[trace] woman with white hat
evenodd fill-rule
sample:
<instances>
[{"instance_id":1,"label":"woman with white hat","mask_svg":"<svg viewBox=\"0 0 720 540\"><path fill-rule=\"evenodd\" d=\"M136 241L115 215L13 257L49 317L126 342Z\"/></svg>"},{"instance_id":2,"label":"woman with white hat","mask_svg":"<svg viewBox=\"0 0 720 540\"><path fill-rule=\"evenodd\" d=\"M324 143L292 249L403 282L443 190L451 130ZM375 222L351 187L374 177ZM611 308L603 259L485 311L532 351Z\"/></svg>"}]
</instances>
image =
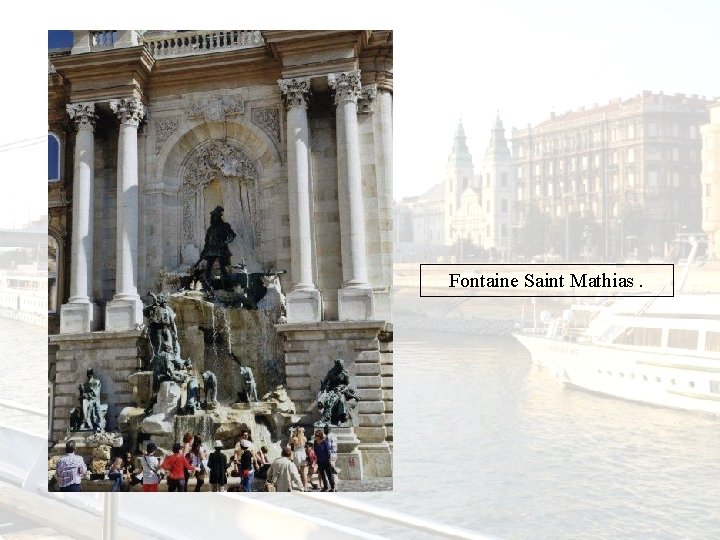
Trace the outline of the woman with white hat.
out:
<instances>
[{"instance_id":1,"label":"woman with white hat","mask_svg":"<svg viewBox=\"0 0 720 540\"><path fill-rule=\"evenodd\" d=\"M208 459L208 468L210 469L209 480L213 492L224 492L227 481L227 477L226 470L228 466L227 456L222 452L223 444L221 440L216 440L214 444L215 451L211 453Z\"/></svg>"}]
</instances>

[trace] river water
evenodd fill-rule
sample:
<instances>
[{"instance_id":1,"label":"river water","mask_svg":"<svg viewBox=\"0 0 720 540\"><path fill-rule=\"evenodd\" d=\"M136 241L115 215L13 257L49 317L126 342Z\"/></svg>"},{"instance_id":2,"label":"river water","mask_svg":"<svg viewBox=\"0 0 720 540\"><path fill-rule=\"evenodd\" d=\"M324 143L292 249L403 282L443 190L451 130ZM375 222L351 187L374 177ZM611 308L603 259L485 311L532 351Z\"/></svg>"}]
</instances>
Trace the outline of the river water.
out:
<instances>
[{"instance_id":1,"label":"river water","mask_svg":"<svg viewBox=\"0 0 720 540\"><path fill-rule=\"evenodd\" d=\"M397 324L395 335L395 435L394 492L347 495L367 502L507 539L535 538L720 538L720 419L704 414L664 409L611 398L563 386L543 370L532 365L527 351L514 339L402 331Z\"/></svg>"},{"instance_id":2,"label":"river water","mask_svg":"<svg viewBox=\"0 0 720 540\"><path fill-rule=\"evenodd\" d=\"M507 539L646 538L671 539L680 538L720 538L720 419L709 415L659 408L602 396L561 385L545 371L532 365L528 353L514 339L408 330L397 324L395 334L394 375L394 488L393 492L345 493L342 497ZM46 407L47 336L44 329L17 321L0 319L0 370L6 398L39 408ZM303 499L277 498L279 505L338 521L343 514ZM47 429L46 419L3 410L3 423L42 433ZM395 538L418 538L416 534L389 527L369 530ZM345 523L361 529L365 523L356 516Z\"/></svg>"},{"instance_id":3,"label":"river water","mask_svg":"<svg viewBox=\"0 0 720 540\"><path fill-rule=\"evenodd\" d=\"M47 328L20 321L0 317L0 379L2 386L0 398L42 410L47 410L48 404L47 382L48 358L48 347ZM48 426L46 417L40 417L23 412L4 409L0 409L1 418L0 423L25 430L35 434L46 435Z\"/></svg>"}]
</instances>

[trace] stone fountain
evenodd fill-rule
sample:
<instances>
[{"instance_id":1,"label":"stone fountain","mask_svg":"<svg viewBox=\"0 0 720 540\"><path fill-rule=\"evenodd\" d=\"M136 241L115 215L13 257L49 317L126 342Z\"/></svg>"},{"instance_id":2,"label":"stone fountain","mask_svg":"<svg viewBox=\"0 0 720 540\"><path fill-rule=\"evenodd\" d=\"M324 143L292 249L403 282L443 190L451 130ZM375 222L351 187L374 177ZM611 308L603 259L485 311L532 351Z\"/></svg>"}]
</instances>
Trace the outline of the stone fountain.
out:
<instances>
[{"instance_id":1,"label":"stone fountain","mask_svg":"<svg viewBox=\"0 0 720 540\"><path fill-rule=\"evenodd\" d=\"M285 317L285 304L276 271L249 273L242 263L229 272L230 255L227 246L235 238L234 231L222 219L222 207L213 210L205 246L197 263L185 272L162 275L162 294L151 293L145 310L147 347L141 370L128 376L136 406L123 408L119 417L119 428L133 449L147 441L154 441L165 452L187 432L202 434L205 441L220 440L228 447L233 446L242 430L249 430L255 442L279 453L279 439L288 426L300 419L284 388L285 370L282 340L274 326ZM212 273L215 260L221 262L219 276Z\"/></svg>"}]
</instances>

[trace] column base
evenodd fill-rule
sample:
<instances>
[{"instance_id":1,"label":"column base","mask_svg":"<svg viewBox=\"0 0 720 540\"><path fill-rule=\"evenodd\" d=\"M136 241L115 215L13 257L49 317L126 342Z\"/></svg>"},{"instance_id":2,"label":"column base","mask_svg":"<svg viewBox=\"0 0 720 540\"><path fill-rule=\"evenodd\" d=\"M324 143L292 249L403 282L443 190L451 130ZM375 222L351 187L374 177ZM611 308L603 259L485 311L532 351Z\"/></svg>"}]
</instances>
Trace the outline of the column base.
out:
<instances>
[{"instance_id":1,"label":"column base","mask_svg":"<svg viewBox=\"0 0 720 540\"><path fill-rule=\"evenodd\" d=\"M60 334L88 333L98 329L100 320L100 311L98 306L89 301L83 302L68 303L61 306L60 315Z\"/></svg>"},{"instance_id":2,"label":"column base","mask_svg":"<svg viewBox=\"0 0 720 540\"><path fill-rule=\"evenodd\" d=\"M372 288L366 287L348 287L338 290L338 320L343 321L366 320L374 320L374 300Z\"/></svg>"},{"instance_id":3,"label":"column base","mask_svg":"<svg viewBox=\"0 0 720 540\"><path fill-rule=\"evenodd\" d=\"M358 448L362 456L363 466L364 473L366 477L392 477L392 450L386 441L381 443L368 443L360 444Z\"/></svg>"},{"instance_id":4,"label":"column base","mask_svg":"<svg viewBox=\"0 0 720 540\"><path fill-rule=\"evenodd\" d=\"M361 452L358 448L360 442L356 436L353 427L332 427L332 432L336 435L338 448L337 457L335 467L340 470L338 477L342 480L363 480L365 476L363 472L363 459Z\"/></svg>"},{"instance_id":5,"label":"column base","mask_svg":"<svg viewBox=\"0 0 720 540\"><path fill-rule=\"evenodd\" d=\"M143 323L143 304L139 297L127 298L120 299L116 298L106 304L105 331L116 331L133 330Z\"/></svg>"},{"instance_id":6,"label":"column base","mask_svg":"<svg viewBox=\"0 0 720 540\"><path fill-rule=\"evenodd\" d=\"M320 291L316 289L301 289L289 292L286 296L287 322L290 323L315 322L320 322L322 318L322 301Z\"/></svg>"}]
</instances>

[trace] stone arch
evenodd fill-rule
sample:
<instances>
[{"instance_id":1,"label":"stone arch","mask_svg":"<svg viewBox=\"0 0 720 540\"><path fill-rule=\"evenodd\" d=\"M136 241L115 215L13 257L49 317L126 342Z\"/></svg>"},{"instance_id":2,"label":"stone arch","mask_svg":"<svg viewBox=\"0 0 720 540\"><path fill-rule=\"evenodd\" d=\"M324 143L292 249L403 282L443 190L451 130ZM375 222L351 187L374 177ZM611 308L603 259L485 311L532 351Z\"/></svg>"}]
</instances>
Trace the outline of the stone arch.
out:
<instances>
[{"instance_id":1,"label":"stone arch","mask_svg":"<svg viewBox=\"0 0 720 540\"><path fill-rule=\"evenodd\" d=\"M254 183L253 197L246 197L246 200L254 198L254 209L245 217L252 216L243 223L252 223L253 227L243 229L246 233L243 242L238 237L231 248L236 263L243 256L252 272L274 264L276 256L273 240L276 227L270 224L277 218L271 211L271 200L276 203L279 189L281 201L287 199L282 160L277 148L267 134L256 126L243 121L185 121L164 143L156 160L155 181L148 183L148 196L156 195L164 200L157 205L161 213L162 222L148 248L162 254L161 261L149 264L151 272L162 267L173 268L182 262L181 266L194 263L205 238L198 236L196 221L193 247L188 246L186 222L187 210L186 204L187 188L183 187L188 171L194 167L197 174L198 168L190 162L211 148L223 148L232 150L226 156L228 161L216 161L215 172L222 171L222 166L229 166L230 175L216 175L219 181L240 171ZM195 210L209 214L210 209L205 209L202 204ZM244 220L236 220L235 225L239 226ZM215 151L215 157L225 153ZM175 202L168 206L168 199Z\"/></svg>"}]
</instances>

